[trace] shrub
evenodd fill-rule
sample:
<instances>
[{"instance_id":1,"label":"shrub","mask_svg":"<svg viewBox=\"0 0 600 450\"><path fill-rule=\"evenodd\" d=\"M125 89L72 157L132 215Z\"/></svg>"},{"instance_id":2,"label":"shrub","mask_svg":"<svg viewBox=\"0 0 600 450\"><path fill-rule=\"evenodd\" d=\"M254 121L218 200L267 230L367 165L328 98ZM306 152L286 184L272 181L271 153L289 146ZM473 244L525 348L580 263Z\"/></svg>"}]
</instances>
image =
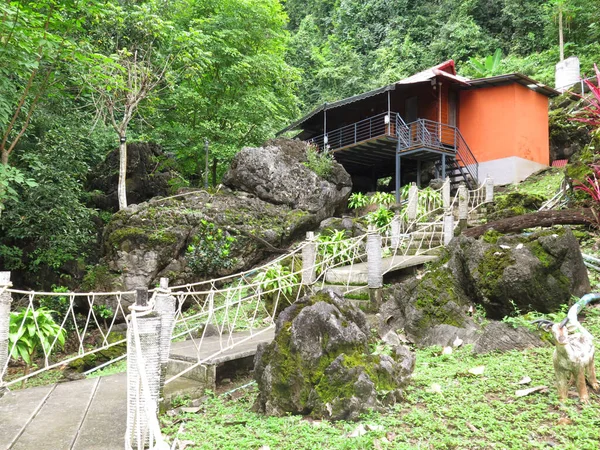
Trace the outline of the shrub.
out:
<instances>
[{"instance_id":1,"label":"shrub","mask_svg":"<svg viewBox=\"0 0 600 450\"><path fill-rule=\"evenodd\" d=\"M332 172L334 160L332 155L327 152L320 152L313 146L308 146L306 153L307 161L303 164L319 176L326 179Z\"/></svg>"},{"instance_id":2,"label":"shrub","mask_svg":"<svg viewBox=\"0 0 600 450\"><path fill-rule=\"evenodd\" d=\"M202 219L198 234L193 238L192 243L188 246L186 257L188 264L193 271L198 274L211 274L217 272L222 269L228 269L234 266L235 260L230 257L231 246L235 238L226 234L223 230L215 226L215 224Z\"/></svg>"},{"instance_id":3,"label":"shrub","mask_svg":"<svg viewBox=\"0 0 600 450\"><path fill-rule=\"evenodd\" d=\"M10 316L9 331L9 347L11 350L11 357L17 359L21 357L26 364L24 375L29 373L36 352L42 349L46 355L51 353L55 340L61 348L64 344L66 336L66 331L55 322L52 316L53 311L41 307L35 310L29 309L23 309L19 312L12 312Z\"/></svg>"}]
</instances>

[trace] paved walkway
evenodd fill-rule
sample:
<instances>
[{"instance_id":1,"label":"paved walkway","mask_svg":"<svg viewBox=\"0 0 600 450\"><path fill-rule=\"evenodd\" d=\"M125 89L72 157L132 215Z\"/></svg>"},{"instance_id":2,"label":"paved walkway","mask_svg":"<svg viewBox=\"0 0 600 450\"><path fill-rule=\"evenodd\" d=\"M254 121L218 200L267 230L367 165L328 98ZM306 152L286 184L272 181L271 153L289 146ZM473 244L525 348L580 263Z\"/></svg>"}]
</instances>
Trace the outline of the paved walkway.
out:
<instances>
[{"instance_id":1,"label":"paved walkway","mask_svg":"<svg viewBox=\"0 0 600 450\"><path fill-rule=\"evenodd\" d=\"M0 450L123 450L126 427L126 373L13 391L0 398ZM201 356L202 360L234 342L240 343L233 348L211 359L209 363L215 364L254 355L259 342L270 342L273 338L273 329L251 338L249 332L235 333L230 341L220 340L218 336L205 338L202 348ZM197 351L193 342L190 340L173 343L171 357L177 359L197 361Z\"/></svg>"},{"instance_id":2,"label":"paved walkway","mask_svg":"<svg viewBox=\"0 0 600 450\"><path fill-rule=\"evenodd\" d=\"M325 279L327 283L340 284L348 283L359 284L367 284L368 280L368 263L364 262L346 266L334 268L327 271ZM440 257L436 255L409 255L407 256L397 256L387 257L382 259L382 271L388 272L424 264L424 263L436 260Z\"/></svg>"}]
</instances>

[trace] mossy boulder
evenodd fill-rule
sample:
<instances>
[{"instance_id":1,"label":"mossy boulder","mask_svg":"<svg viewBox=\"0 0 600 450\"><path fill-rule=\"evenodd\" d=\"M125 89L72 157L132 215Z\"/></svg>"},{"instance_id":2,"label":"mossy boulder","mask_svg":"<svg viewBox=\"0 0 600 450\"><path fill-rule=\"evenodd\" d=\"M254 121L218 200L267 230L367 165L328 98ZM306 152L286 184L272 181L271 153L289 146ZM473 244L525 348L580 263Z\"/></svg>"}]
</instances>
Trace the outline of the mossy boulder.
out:
<instances>
[{"instance_id":1,"label":"mossy boulder","mask_svg":"<svg viewBox=\"0 0 600 450\"><path fill-rule=\"evenodd\" d=\"M168 277L172 285L189 283L223 276L251 268L273 254L282 251L294 241L304 239L306 231L317 228L319 222L344 206L350 189L343 180L349 177L339 173L341 166L334 171L341 180L339 185L319 177L302 164L297 154L299 145L293 141L277 141L275 145L266 147L281 155L276 170L271 170L272 161L259 151L251 157L251 167L257 170L262 163L263 184L275 188L286 163L292 166L291 170L302 174L303 182L294 187L293 191L278 194L305 200L294 202L223 187L211 192L200 190L185 192L170 198L156 198L138 205L134 205L113 215L111 220L105 227L102 240L102 264L107 267L117 289L131 290L140 287L153 285L161 277ZM235 168L240 171L250 162L241 157L236 159ZM315 192L329 192L316 203L309 203L309 198L317 198Z\"/></svg>"},{"instance_id":2,"label":"mossy boulder","mask_svg":"<svg viewBox=\"0 0 600 450\"><path fill-rule=\"evenodd\" d=\"M491 221L512 217L529 213L536 211L541 207L545 200L543 196L518 192L512 192L504 195L497 195L493 204L488 205L488 220Z\"/></svg>"},{"instance_id":3,"label":"mossy boulder","mask_svg":"<svg viewBox=\"0 0 600 450\"><path fill-rule=\"evenodd\" d=\"M317 294L303 297L281 313L277 321L274 342L259 348L255 360L255 375L259 388L259 394L255 406L258 411L271 415L299 414L334 420L355 420L362 413L372 409L380 409L402 399L402 390L407 383L414 368L414 356L406 347L378 344L378 340L371 336L365 315L358 309L331 291L322 291Z\"/></svg>"},{"instance_id":4,"label":"mossy boulder","mask_svg":"<svg viewBox=\"0 0 600 450\"><path fill-rule=\"evenodd\" d=\"M514 235L487 234L478 240L461 236L454 239L449 246L445 255L426 272L384 291L385 301L381 310L381 332L403 329L409 338L419 345L450 345L458 336L466 343L476 343L481 339L487 343L479 347L491 352L499 327L487 328L483 324L519 313L534 311L546 313L558 311L561 305L569 303L572 295L580 296L590 291L590 285L577 240L569 228L565 227L526 234ZM525 348L538 341L526 333L516 333L504 342L497 341L496 349Z\"/></svg>"},{"instance_id":5,"label":"mossy boulder","mask_svg":"<svg viewBox=\"0 0 600 450\"><path fill-rule=\"evenodd\" d=\"M126 342L121 343L77 359L68 364L69 369L80 373L91 369L125 354L127 351L127 346ZM113 344L125 339L126 339L125 333L112 332L106 337L108 344Z\"/></svg>"}]
</instances>

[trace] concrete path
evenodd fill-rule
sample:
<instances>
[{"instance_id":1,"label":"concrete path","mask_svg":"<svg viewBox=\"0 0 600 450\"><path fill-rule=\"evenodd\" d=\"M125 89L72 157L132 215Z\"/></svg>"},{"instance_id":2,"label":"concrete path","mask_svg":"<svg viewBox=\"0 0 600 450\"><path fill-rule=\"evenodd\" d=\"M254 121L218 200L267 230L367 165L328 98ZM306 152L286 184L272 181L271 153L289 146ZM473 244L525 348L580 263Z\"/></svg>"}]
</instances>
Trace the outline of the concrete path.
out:
<instances>
[{"instance_id":1,"label":"concrete path","mask_svg":"<svg viewBox=\"0 0 600 450\"><path fill-rule=\"evenodd\" d=\"M368 280L368 263L364 262L346 266L329 269L326 274L325 279L327 283L340 284L350 283L357 284L367 284ZM438 259L438 255L409 255L407 256L395 256L382 259L382 271L387 272L423 264Z\"/></svg>"},{"instance_id":2,"label":"concrete path","mask_svg":"<svg viewBox=\"0 0 600 450\"><path fill-rule=\"evenodd\" d=\"M0 400L0 450L123 450L126 427L126 373L91 379L87 379L7 392ZM234 342L239 343L234 348L226 351L210 359L210 363L217 364L254 355L259 342L270 342L273 338L273 330L268 330L260 335L251 337L249 332L234 333L230 341L216 336L205 338L200 356L202 360ZM180 360L197 361L197 350L193 342L189 341L173 343L171 357Z\"/></svg>"}]
</instances>

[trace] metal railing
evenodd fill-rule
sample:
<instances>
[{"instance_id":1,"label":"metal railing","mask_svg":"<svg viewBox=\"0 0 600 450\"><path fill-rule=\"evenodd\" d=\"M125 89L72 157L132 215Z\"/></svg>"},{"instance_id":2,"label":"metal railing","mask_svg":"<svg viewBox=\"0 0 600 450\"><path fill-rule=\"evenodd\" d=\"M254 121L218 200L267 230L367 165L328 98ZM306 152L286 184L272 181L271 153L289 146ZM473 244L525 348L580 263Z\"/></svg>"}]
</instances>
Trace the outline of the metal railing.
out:
<instances>
[{"instance_id":1,"label":"metal railing","mask_svg":"<svg viewBox=\"0 0 600 450\"><path fill-rule=\"evenodd\" d=\"M417 148L433 149L451 153L456 159L458 168L466 179L471 177L476 187L478 180L478 163L458 128L453 126L425 119L419 119L407 125L399 113L393 112L389 113L384 112L360 121L328 132L308 140L307 142L316 146L319 150L334 151L365 141L384 136L392 137L399 140L399 148L401 152Z\"/></svg>"},{"instance_id":2,"label":"metal railing","mask_svg":"<svg viewBox=\"0 0 600 450\"><path fill-rule=\"evenodd\" d=\"M424 119L418 119L418 120L397 128L398 138L400 142L400 152L422 147L426 148L439 150L453 154L457 163L457 167L465 178L471 177L476 187L478 183L478 163L458 128L453 126Z\"/></svg>"},{"instance_id":3,"label":"metal railing","mask_svg":"<svg viewBox=\"0 0 600 450\"><path fill-rule=\"evenodd\" d=\"M360 142L384 136L396 137L396 129L399 123L404 125L404 122L398 113L393 112L389 114L385 112L346 126L333 130L321 135L308 140L307 142L316 146L320 150L334 151Z\"/></svg>"}]
</instances>

